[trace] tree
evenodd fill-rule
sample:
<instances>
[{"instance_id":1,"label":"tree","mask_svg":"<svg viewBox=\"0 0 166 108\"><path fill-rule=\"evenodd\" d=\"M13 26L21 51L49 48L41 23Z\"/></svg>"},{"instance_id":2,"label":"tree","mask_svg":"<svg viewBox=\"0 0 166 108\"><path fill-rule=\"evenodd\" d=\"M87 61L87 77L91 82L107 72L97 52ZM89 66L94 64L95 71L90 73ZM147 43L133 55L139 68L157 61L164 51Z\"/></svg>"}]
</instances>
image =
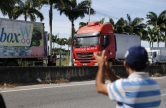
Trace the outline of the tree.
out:
<instances>
[{"instance_id":1,"label":"tree","mask_svg":"<svg viewBox=\"0 0 166 108\"><path fill-rule=\"evenodd\" d=\"M109 22L114 26L116 25L113 24L115 24L113 19L111 18L109 18Z\"/></svg>"},{"instance_id":2,"label":"tree","mask_svg":"<svg viewBox=\"0 0 166 108\"><path fill-rule=\"evenodd\" d=\"M0 0L0 11L1 11L3 15L5 15L10 11L12 10L15 5L15 2L18 0Z\"/></svg>"},{"instance_id":3,"label":"tree","mask_svg":"<svg viewBox=\"0 0 166 108\"><path fill-rule=\"evenodd\" d=\"M53 15L53 11L52 13L54 5L56 4L57 8L64 8L65 7L64 4L64 2L67 6L69 2L68 0L39 0L39 7L42 7L44 5L49 5L49 20L50 32L50 36L51 38L52 34L52 22L53 16L52 18ZM50 48L49 54L51 55L52 53L52 47L51 49L52 43L52 39L50 38Z\"/></svg>"},{"instance_id":4,"label":"tree","mask_svg":"<svg viewBox=\"0 0 166 108\"><path fill-rule=\"evenodd\" d=\"M22 1L18 2L18 5L14 7L12 11L13 11L11 16L11 14L9 14L9 18L12 19L10 18L15 19L17 19L19 16L24 15L24 18L26 22L29 17L31 21L36 21L36 16L40 18L40 20L41 22L44 18L43 14L38 10L36 8L36 2L33 2L33 0L27 0L24 2Z\"/></svg>"},{"instance_id":5,"label":"tree","mask_svg":"<svg viewBox=\"0 0 166 108\"><path fill-rule=\"evenodd\" d=\"M54 43L58 43L57 39L58 41L58 35L53 35L52 33L52 39L53 47L51 48L54 48Z\"/></svg>"},{"instance_id":6,"label":"tree","mask_svg":"<svg viewBox=\"0 0 166 108\"><path fill-rule=\"evenodd\" d=\"M144 28L146 27L146 25L142 23L144 19L143 18L139 18L137 17L132 20L129 14L127 14L127 20L125 20L126 24L125 28L124 26L125 32L126 32L130 34L135 34L140 35L140 31Z\"/></svg>"},{"instance_id":7,"label":"tree","mask_svg":"<svg viewBox=\"0 0 166 108\"><path fill-rule=\"evenodd\" d=\"M70 5L67 5L65 2L65 8L60 8L58 7L63 7L56 4L55 7L59 12L60 10L60 15L65 14L71 22L71 46L72 46L73 46L72 44L73 42L72 43L74 31L74 21L80 17L80 18L84 18L86 13L87 14L88 14L90 13L88 13L87 8L88 10L91 4L91 1L87 0L82 1L79 3L77 3L77 0L70 0ZM71 58L71 61L70 59L71 65L73 65L72 54L72 49L73 51L72 47L71 48L70 54ZM92 9L90 11L91 13L90 14L94 14L96 12Z\"/></svg>"},{"instance_id":8,"label":"tree","mask_svg":"<svg viewBox=\"0 0 166 108\"><path fill-rule=\"evenodd\" d=\"M79 24L79 28L80 28L87 25L89 23L87 22L80 22Z\"/></svg>"},{"instance_id":9,"label":"tree","mask_svg":"<svg viewBox=\"0 0 166 108\"><path fill-rule=\"evenodd\" d=\"M146 39L149 43L149 47L151 47L152 46L153 48L153 42L155 42L155 35L154 37L155 32L155 28L153 28L151 29L148 25L147 30L148 35Z\"/></svg>"},{"instance_id":10,"label":"tree","mask_svg":"<svg viewBox=\"0 0 166 108\"><path fill-rule=\"evenodd\" d=\"M60 49L62 49L62 46L66 45L67 39L65 38L59 38L57 42L60 46Z\"/></svg>"},{"instance_id":11,"label":"tree","mask_svg":"<svg viewBox=\"0 0 166 108\"><path fill-rule=\"evenodd\" d=\"M114 26L114 32L117 33L124 33L125 32L124 28L126 25L126 23L124 19L122 18L120 18L116 23Z\"/></svg>"},{"instance_id":12,"label":"tree","mask_svg":"<svg viewBox=\"0 0 166 108\"><path fill-rule=\"evenodd\" d=\"M105 20L105 18L102 18L99 22L99 23L103 24Z\"/></svg>"},{"instance_id":13,"label":"tree","mask_svg":"<svg viewBox=\"0 0 166 108\"><path fill-rule=\"evenodd\" d=\"M15 8L23 1L20 0L12 0L15 2L12 8L12 9L7 11L7 16L8 14L9 19L14 19L15 14L14 11L15 13Z\"/></svg>"},{"instance_id":14,"label":"tree","mask_svg":"<svg viewBox=\"0 0 166 108\"><path fill-rule=\"evenodd\" d=\"M157 40L160 36L157 35L163 35L162 32L163 31L165 31L166 17L166 10L165 10L159 14L159 16L154 12L149 12L146 16L146 17L148 20L147 19L147 24L152 26L155 27L157 33L156 34L157 38L156 36ZM157 42L157 46L159 46L159 39ZM164 37L165 39L166 34L166 32ZM164 38L163 40L165 40ZM164 42L166 43L166 41ZM166 44L164 45L166 46Z\"/></svg>"}]
</instances>

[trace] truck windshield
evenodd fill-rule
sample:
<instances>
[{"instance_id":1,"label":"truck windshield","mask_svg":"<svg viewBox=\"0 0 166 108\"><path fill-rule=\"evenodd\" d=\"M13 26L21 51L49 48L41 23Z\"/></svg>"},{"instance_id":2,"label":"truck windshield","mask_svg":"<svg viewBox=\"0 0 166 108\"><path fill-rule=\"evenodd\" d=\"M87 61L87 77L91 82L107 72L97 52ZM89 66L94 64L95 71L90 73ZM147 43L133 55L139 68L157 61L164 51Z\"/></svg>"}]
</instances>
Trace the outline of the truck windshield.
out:
<instances>
[{"instance_id":1,"label":"truck windshield","mask_svg":"<svg viewBox=\"0 0 166 108\"><path fill-rule=\"evenodd\" d=\"M83 47L91 47L96 46L99 42L99 36L88 36L84 37L76 37L74 42L74 46L78 48Z\"/></svg>"}]
</instances>

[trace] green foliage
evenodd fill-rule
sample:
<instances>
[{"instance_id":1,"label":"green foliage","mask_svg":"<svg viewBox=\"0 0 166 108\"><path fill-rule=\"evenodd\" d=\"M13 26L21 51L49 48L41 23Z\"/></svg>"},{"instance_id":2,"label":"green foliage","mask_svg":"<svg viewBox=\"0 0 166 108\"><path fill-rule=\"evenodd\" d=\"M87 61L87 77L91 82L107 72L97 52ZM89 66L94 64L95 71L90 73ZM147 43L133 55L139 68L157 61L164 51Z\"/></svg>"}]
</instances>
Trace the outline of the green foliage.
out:
<instances>
[{"instance_id":1,"label":"green foliage","mask_svg":"<svg viewBox=\"0 0 166 108\"><path fill-rule=\"evenodd\" d=\"M35 66L35 62L33 61L34 62L25 61L24 62L22 58L17 60L19 66L27 67L28 66Z\"/></svg>"},{"instance_id":2,"label":"green foliage","mask_svg":"<svg viewBox=\"0 0 166 108\"><path fill-rule=\"evenodd\" d=\"M16 6L14 7L13 7L12 11L8 13L9 18L12 19L16 19L22 15L24 16L25 21L27 21L27 18L30 18L31 21L36 21L36 15L39 19L40 17L40 21L43 21L44 17L42 13L37 9L37 3L32 0L24 0L26 1L22 1L18 2Z\"/></svg>"},{"instance_id":3,"label":"green foliage","mask_svg":"<svg viewBox=\"0 0 166 108\"><path fill-rule=\"evenodd\" d=\"M105 18L102 18L99 22L99 23L103 24L105 20Z\"/></svg>"},{"instance_id":4,"label":"green foliage","mask_svg":"<svg viewBox=\"0 0 166 108\"><path fill-rule=\"evenodd\" d=\"M166 66L164 65L163 64L162 69L165 76L166 74Z\"/></svg>"}]
</instances>

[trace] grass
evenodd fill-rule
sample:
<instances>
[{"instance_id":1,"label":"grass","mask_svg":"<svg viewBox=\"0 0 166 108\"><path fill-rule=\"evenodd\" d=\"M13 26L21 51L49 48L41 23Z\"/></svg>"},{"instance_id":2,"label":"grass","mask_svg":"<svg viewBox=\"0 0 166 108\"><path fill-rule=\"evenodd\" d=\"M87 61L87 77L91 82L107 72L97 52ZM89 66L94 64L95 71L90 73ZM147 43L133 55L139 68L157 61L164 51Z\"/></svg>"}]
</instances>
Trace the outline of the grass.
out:
<instances>
[{"instance_id":1,"label":"grass","mask_svg":"<svg viewBox=\"0 0 166 108\"><path fill-rule=\"evenodd\" d=\"M61 62L61 66L69 66L69 60L65 59L67 60L62 60ZM60 66L60 61L59 58L56 62L56 66Z\"/></svg>"},{"instance_id":2,"label":"grass","mask_svg":"<svg viewBox=\"0 0 166 108\"><path fill-rule=\"evenodd\" d=\"M61 66L69 66L69 61L71 60L67 59L67 56L64 56L65 59L63 60L61 60ZM56 66L60 66L60 59L57 59L56 64ZM47 66L47 60L43 60L44 67L45 66Z\"/></svg>"},{"instance_id":3,"label":"grass","mask_svg":"<svg viewBox=\"0 0 166 108\"><path fill-rule=\"evenodd\" d=\"M11 88L15 88L21 86L33 85L46 84L55 84L68 83L69 81L69 80L62 78L61 79L57 79L53 80L50 82L50 81L46 79L40 83L39 82L33 83L23 84L17 83L19 84L9 84L5 83L3 84L1 83L0 85L0 89Z\"/></svg>"}]
</instances>

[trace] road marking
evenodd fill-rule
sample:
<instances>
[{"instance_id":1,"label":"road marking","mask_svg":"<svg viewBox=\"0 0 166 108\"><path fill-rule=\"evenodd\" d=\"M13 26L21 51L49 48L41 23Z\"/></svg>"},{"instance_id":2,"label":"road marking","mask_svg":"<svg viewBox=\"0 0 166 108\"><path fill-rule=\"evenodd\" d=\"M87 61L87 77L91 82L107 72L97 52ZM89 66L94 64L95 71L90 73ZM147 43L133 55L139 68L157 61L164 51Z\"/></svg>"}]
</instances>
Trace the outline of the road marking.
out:
<instances>
[{"instance_id":1,"label":"road marking","mask_svg":"<svg viewBox=\"0 0 166 108\"><path fill-rule=\"evenodd\" d=\"M56 86L58 85L55 85L47 87L33 88L24 89L10 90L3 90L5 91L1 90L0 92L4 93L11 92L23 91L34 90L41 89L54 88L65 87L78 86L83 85L87 85L94 84L94 82L88 82L84 83L77 83L79 84L76 83L68 85L65 84L64 86L64 84L60 85Z\"/></svg>"},{"instance_id":2,"label":"road marking","mask_svg":"<svg viewBox=\"0 0 166 108\"><path fill-rule=\"evenodd\" d=\"M166 94L161 94L161 96L165 96Z\"/></svg>"},{"instance_id":3,"label":"road marking","mask_svg":"<svg viewBox=\"0 0 166 108\"><path fill-rule=\"evenodd\" d=\"M68 87L77 86L86 85L95 84L95 83L94 79L93 81L78 82L67 83L58 85L59 84L54 84L48 87L36 87L38 86L31 88L29 88L25 89L27 88L21 89L17 88L19 89L15 88L17 89L7 90L0 90L0 92L4 93L11 92L23 91L34 90L42 89L53 88ZM161 79L166 78L166 77L152 77L152 79ZM161 96L165 96L166 94L161 94ZM106 83L110 82L108 80L107 79Z\"/></svg>"},{"instance_id":4,"label":"road marking","mask_svg":"<svg viewBox=\"0 0 166 108\"><path fill-rule=\"evenodd\" d=\"M149 78L156 79L162 79L166 78L165 76L163 77L151 77Z\"/></svg>"}]
</instances>

